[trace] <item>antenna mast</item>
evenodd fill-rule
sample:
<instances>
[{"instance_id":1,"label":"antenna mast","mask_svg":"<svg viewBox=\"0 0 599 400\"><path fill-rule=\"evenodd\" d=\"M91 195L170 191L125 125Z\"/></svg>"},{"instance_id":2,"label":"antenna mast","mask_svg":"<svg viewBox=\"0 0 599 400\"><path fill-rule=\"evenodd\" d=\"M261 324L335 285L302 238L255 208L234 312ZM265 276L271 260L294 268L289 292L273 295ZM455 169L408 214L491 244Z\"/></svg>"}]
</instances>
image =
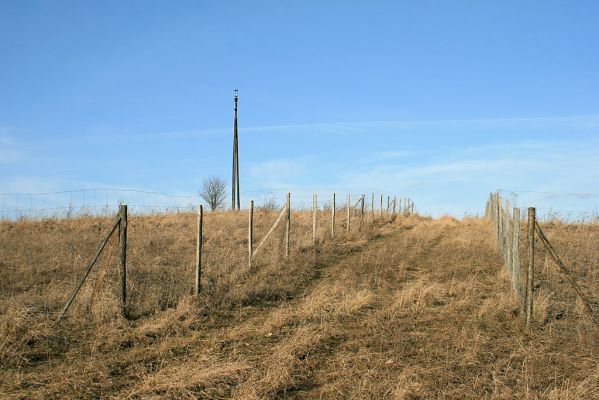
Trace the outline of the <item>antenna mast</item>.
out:
<instances>
[{"instance_id":1,"label":"antenna mast","mask_svg":"<svg viewBox=\"0 0 599 400\"><path fill-rule=\"evenodd\" d=\"M238 91L236 88L234 98L234 121L233 144L233 159L232 182L232 210L240 209L240 200L239 177L239 172L238 149L238 126L237 122L238 108Z\"/></svg>"}]
</instances>

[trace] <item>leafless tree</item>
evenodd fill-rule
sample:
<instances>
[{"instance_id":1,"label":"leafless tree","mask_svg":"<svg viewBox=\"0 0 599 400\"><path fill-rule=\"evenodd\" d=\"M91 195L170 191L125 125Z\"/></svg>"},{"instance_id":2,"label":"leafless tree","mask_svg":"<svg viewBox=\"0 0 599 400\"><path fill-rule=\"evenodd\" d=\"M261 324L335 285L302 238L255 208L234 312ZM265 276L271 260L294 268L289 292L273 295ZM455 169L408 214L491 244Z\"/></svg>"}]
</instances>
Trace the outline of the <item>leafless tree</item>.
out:
<instances>
[{"instance_id":1,"label":"leafless tree","mask_svg":"<svg viewBox=\"0 0 599 400\"><path fill-rule=\"evenodd\" d=\"M201 197L205 200L212 211L224 207L227 193L226 188L226 182L221 178L217 176L211 176L204 180L200 193Z\"/></svg>"}]
</instances>

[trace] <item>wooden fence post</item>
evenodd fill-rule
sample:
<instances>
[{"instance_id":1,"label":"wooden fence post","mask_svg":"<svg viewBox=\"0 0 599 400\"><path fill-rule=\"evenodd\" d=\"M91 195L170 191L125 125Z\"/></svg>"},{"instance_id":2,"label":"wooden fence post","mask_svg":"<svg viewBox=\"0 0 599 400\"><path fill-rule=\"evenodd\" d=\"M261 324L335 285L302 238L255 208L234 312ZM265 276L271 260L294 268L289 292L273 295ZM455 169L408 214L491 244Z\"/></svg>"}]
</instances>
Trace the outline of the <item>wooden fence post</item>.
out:
<instances>
[{"instance_id":1,"label":"wooden fence post","mask_svg":"<svg viewBox=\"0 0 599 400\"><path fill-rule=\"evenodd\" d=\"M332 209L331 207L332 213L331 232L332 237L334 237L335 233L335 227L336 207L336 197L335 193L333 193L332 198Z\"/></svg>"},{"instance_id":2,"label":"wooden fence post","mask_svg":"<svg viewBox=\"0 0 599 400\"><path fill-rule=\"evenodd\" d=\"M383 216L383 194L380 194L380 218L384 217Z\"/></svg>"},{"instance_id":3,"label":"wooden fence post","mask_svg":"<svg viewBox=\"0 0 599 400\"><path fill-rule=\"evenodd\" d=\"M520 209L514 206L513 211L513 223L512 254L512 285L513 289L516 293L520 294L520 268L519 245L520 216Z\"/></svg>"},{"instance_id":4,"label":"wooden fence post","mask_svg":"<svg viewBox=\"0 0 599 400\"><path fill-rule=\"evenodd\" d=\"M195 275L195 288L194 293L199 294L201 290L201 270L202 252L203 230L203 207L201 204L198 208L197 221L197 233L196 252Z\"/></svg>"},{"instance_id":5,"label":"wooden fence post","mask_svg":"<svg viewBox=\"0 0 599 400\"><path fill-rule=\"evenodd\" d=\"M492 226L495 231L495 236L497 232L496 226L497 222L497 211L495 194L493 193L491 200L491 212L492 222Z\"/></svg>"},{"instance_id":6,"label":"wooden fence post","mask_svg":"<svg viewBox=\"0 0 599 400\"><path fill-rule=\"evenodd\" d=\"M503 257L502 241L501 222L501 215L502 213L501 208L502 206L501 199L498 193L497 194L496 200L497 214L497 239L499 252L502 257Z\"/></svg>"},{"instance_id":7,"label":"wooden fence post","mask_svg":"<svg viewBox=\"0 0 599 400\"><path fill-rule=\"evenodd\" d=\"M362 230L363 224L364 215L365 201L365 196L364 193L361 197L360 222L360 231Z\"/></svg>"},{"instance_id":8,"label":"wooden fence post","mask_svg":"<svg viewBox=\"0 0 599 400\"><path fill-rule=\"evenodd\" d=\"M503 246L504 260L507 264L507 257L508 245L507 240L508 234L507 229L509 216L508 214L507 203L508 205L507 200L506 201L502 203L502 231L503 241L502 239Z\"/></svg>"},{"instance_id":9,"label":"wooden fence post","mask_svg":"<svg viewBox=\"0 0 599 400\"><path fill-rule=\"evenodd\" d=\"M485 218L487 219L491 219L492 217L492 213L493 197L493 193L490 193L487 201L485 213Z\"/></svg>"},{"instance_id":10,"label":"wooden fence post","mask_svg":"<svg viewBox=\"0 0 599 400\"><path fill-rule=\"evenodd\" d=\"M120 260L120 301L123 314L126 318L127 314L126 305L127 301L126 272L127 228L127 205L121 204L119 210L120 221L119 226L120 252L119 262Z\"/></svg>"},{"instance_id":11,"label":"wooden fence post","mask_svg":"<svg viewBox=\"0 0 599 400\"><path fill-rule=\"evenodd\" d=\"M315 192L313 195L313 209L312 228L312 238L313 246L317 245L316 244L316 223L317 203L317 195Z\"/></svg>"},{"instance_id":12,"label":"wooden fence post","mask_svg":"<svg viewBox=\"0 0 599 400\"><path fill-rule=\"evenodd\" d=\"M390 196L387 196L387 207L386 212L387 216L389 216L390 210Z\"/></svg>"},{"instance_id":13,"label":"wooden fence post","mask_svg":"<svg viewBox=\"0 0 599 400\"><path fill-rule=\"evenodd\" d=\"M375 195L376 194L372 193L371 210L372 220L373 224L375 220L375 210L374 205L375 199Z\"/></svg>"},{"instance_id":14,"label":"wooden fence post","mask_svg":"<svg viewBox=\"0 0 599 400\"><path fill-rule=\"evenodd\" d=\"M286 257L289 257L290 251L290 231L291 213L290 208L291 210L290 197L290 193L287 193L287 204L286 225L286 234L285 247L285 251Z\"/></svg>"},{"instance_id":15,"label":"wooden fence post","mask_svg":"<svg viewBox=\"0 0 599 400\"><path fill-rule=\"evenodd\" d=\"M504 231L505 241L505 260L508 273L511 277L512 267L511 269L512 257L511 251L512 249L512 244L511 239L512 241L511 224L512 224L511 217L511 211L510 206L509 199L506 199L505 206L505 227Z\"/></svg>"},{"instance_id":16,"label":"wooden fence post","mask_svg":"<svg viewBox=\"0 0 599 400\"><path fill-rule=\"evenodd\" d=\"M396 213L396 201L397 197L395 196L394 195L393 204L393 215L397 214Z\"/></svg>"},{"instance_id":17,"label":"wooden fence post","mask_svg":"<svg viewBox=\"0 0 599 400\"><path fill-rule=\"evenodd\" d=\"M496 200L497 214L497 235L498 249L501 256L502 254L502 246L501 248L502 240L502 230L501 232L502 224L501 226L502 220L502 201L501 197L498 193L497 196Z\"/></svg>"},{"instance_id":18,"label":"wooden fence post","mask_svg":"<svg viewBox=\"0 0 599 400\"><path fill-rule=\"evenodd\" d=\"M248 266L250 269L252 265L253 247L253 222L254 206L254 202L252 199L249 204L248 225Z\"/></svg>"},{"instance_id":19,"label":"wooden fence post","mask_svg":"<svg viewBox=\"0 0 599 400\"><path fill-rule=\"evenodd\" d=\"M347 221L346 232L348 236L350 233L350 208L351 206L350 201L350 197L349 193L346 197L347 205Z\"/></svg>"},{"instance_id":20,"label":"wooden fence post","mask_svg":"<svg viewBox=\"0 0 599 400\"><path fill-rule=\"evenodd\" d=\"M533 300L534 278L534 245L535 237L534 233L536 220L536 211L534 207L528 207L528 223L527 227L528 245L528 264L526 284L526 307L525 320L526 328L529 328L532 322L533 312Z\"/></svg>"}]
</instances>

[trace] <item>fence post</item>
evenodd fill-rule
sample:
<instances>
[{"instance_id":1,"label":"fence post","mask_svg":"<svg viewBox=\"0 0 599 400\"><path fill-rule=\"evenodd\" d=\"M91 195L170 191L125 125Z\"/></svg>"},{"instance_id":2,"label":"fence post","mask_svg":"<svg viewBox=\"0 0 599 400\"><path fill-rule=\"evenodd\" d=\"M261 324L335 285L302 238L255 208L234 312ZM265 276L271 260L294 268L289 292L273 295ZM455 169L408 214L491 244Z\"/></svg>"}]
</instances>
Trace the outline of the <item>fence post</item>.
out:
<instances>
[{"instance_id":1,"label":"fence post","mask_svg":"<svg viewBox=\"0 0 599 400\"><path fill-rule=\"evenodd\" d=\"M498 247L500 255L502 255L502 245L501 247L502 241L502 200L501 196L497 193L497 227L498 243Z\"/></svg>"},{"instance_id":2,"label":"fence post","mask_svg":"<svg viewBox=\"0 0 599 400\"><path fill-rule=\"evenodd\" d=\"M493 197L493 193L490 193L489 196L489 200L488 198L485 214L485 218L487 219L491 219L492 217L492 213Z\"/></svg>"},{"instance_id":3,"label":"fence post","mask_svg":"<svg viewBox=\"0 0 599 400\"><path fill-rule=\"evenodd\" d=\"M252 199L249 204L248 225L248 266L250 269L252 265L253 245L253 222L254 206L254 202Z\"/></svg>"},{"instance_id":4,"label":"fence post","mask_svg":"<svg viewBox=\"0 0 599 400\"><path fill-rule=\"evenodd\" d=\"M390 196L387 196L387 207L386 212L387 216L389 216L390 210Z\"/></svg>"},{"instance_id":5,"label":"fence post","mask_svg":"<svg viewBox=\"0 0 599 400\"><path fill-rule=\"evenodd\" d=\"M313 195L313 214L312 223L313 227L312 232L312 238L313 246L317 245L316 244L316 222L317 202L317 195L315 192Z\"/></svg>"},{"instance_id":6,"label":"fence post","mask_svg":"<svg viewBox=\"0 0 599 400\"><path fill-rule=\"evenodd\" d=\"M503 242L502 240L503 245L504 259L507 265L508 249L509 245L507 241L508 235L508 234L507 230L509 217L508 212L508 203L507 198L503 204L502 202L502 230Z\"/></svg>"},{"instance_id":7,"label":"fence post","mask_svg":"<svg viewBox=\"0 0 599 400\"><path fill-rule=\"evenodd\" d=\"M196 252L195 275L195 288L194 293L199 294L201 290L201 268L202 252L203 230L203 207L201 204L198 208L197 221L197 233Z\"/></svg>"},{"instance_id":8,"label":"fence post","mask_svg":"<svg viewBox=\"0 0 599 400\"><path fill-rule=\"evenodd\" d=\"M290 251L290 221L291 217L290 206L291 206L290 201L290 193L287 193L287 204L286 225L286 234L285 247L285 251L286 257L289 257Z\"/></svg>"},{"instance_id":9,"label":"fence post","mask_svg":"<svg viewBox=\"0 0 599 400\"><path fill-rule=\"evenodd\" d=\"M346 228L347 234L348 236L350 233L350 208L351 206L350 201L350 197L349 193L346 197L347 203L347 224Z\"/></svg>"},{"instance_id":10,"label":"fence post","mask_svg":"<svg viewBox=\"0 0 599 400\"><path fill-rule=\"evenodd\" d=\"M498 249L501 256L503 256L502 252L501 243L502 239L501 234L501 200L498 192L496 195L496 199L497 221L497 237Z\"/></svg>"},{"instance_id":11,"label":"fence post","mask_svg":"<svg viewBox=\"0 0 599 400\"><path fill-rule=\"evenodd\" d=\"M504 259L505 261L505 218L504 203L503 198L500 198L500 241L501 255Z\"/></svg>"},{"instance_id":12,"label":"fence post","mask_svg":"<svg viewBox=\"0 0 599 400\"><path fill-rule=\"evenodd\" d=\"M380 218L382 218L383 214L383 194L380 194Z\"/></svg>"},{"instance_id":13,"label":"fence post","mask_svg":"<svg viewBox=\"0 0 599 400\"><path fill-rule=\"evenodd\" d=\"M371 208L372 220L374 224L375 216L375 211L374 207L375 195L373 192L372 195Z\"/></svg>"},{"instance_id":14,"label":"fence post","mask_svg":"<svg viewBox=\"0 0 599 400\"><path fill-rule=\"evenodd\" d=\"M514 206L513 211L513 223L512 254L512 283L513 289L516 293L520 294L520 269L519 246L519 240L520 218L520 209Z\"/></svg>"},{"instance_id":15,"label":"fence post","mask_svg":"<svg viewBox=\"0 0 599 400\"><path fill-rule=\"evenodd\" d=\"M527 227L528 247L528 264L526 284L526 309L525 320L526 328L529 328L532 322L533 312L533 299L534 277L534 243L535 237L534 233L536 220L536 211L534 207L528 207L528 223Z\"/></svg>"},{"instance_id":16,"label":"fence post","mask_svg":"<svg viewBox=\"0 0 599 400\"><path fill-rule=\"evenodd\" d=\"M396 213L396 201L397 197L395 196L394 195L393 206L393 215L397 214Z\"/></svg>"},{"instance_id":17,"label":"fence post","mask_svg":"<svg viewBox=\"0 0 599 400\"><path fill-rule=\"evenodd\" d=\"M126 275L126 258L127 236L127 205L121 204L119 210L120 221L119 226L120 254L119 260L120 262L120 301L123 314L126 318L127 314L126 308L127 298Z\"/></svg>"},{"instance_id":18,"label":"fence post","mask_svg":"<svg viewBox=\"0 0 599 400\"><path fill-rule=\"evenodd\" d=\"M335 227L336 207L336 197L335 193L333 193L332 198L332 215L331 230L331 234L333 238L335 234Z\"/></svg>"},{"instance_id":19,"label":"fence post","mask_svg":"<svg viewBox=\"0 0 599 400\"><path fill-rule=\"evenodd\" d=\"M505 256L506 266L508 270L508 274L511 274L511 267L512 257L511 253L512 245L511 241L512 237L511 230L511 213L510 204L508 199L506 199L505 206L505 224L504 222L505 227L504 231L505 241Z\"/></svg>"},{"instance_id":20,"label":"fence post","mask_svg":"<svg viewBox=\"0 0 599 400\"><path fill-rule=\"evenodd\" d=\"M492 198L492 202L491 206L492 208L491 213L492 211L492 217L493 227L495 230L496 235L497 233L497 210L496 199L496 195L497 194L493 193Z\"/></svg>"},{"instance_id":21,"label":"fence post","mask_svg":"<svg viewBox=\"0 0 599 400\"><path fill-rule=\"evenodd\" d=\"M362 230L363 224L364 215L365 201L365 197L364 193L361 197L361 202L360 221L360 231Z\"/></svg>"}]
</instances>

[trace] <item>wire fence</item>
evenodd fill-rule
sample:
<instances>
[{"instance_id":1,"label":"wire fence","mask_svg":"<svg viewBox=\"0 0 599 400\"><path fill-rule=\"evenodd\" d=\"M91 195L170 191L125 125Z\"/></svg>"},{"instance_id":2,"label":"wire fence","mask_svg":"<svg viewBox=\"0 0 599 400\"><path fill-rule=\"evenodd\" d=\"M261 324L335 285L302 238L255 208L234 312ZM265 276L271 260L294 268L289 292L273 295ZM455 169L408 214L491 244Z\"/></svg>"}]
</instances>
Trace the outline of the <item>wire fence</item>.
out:
<instances>
[{"instance_id":1,"label":"wire fence","mask_svg":"<svg viewBox=\"0 0 599 400\"><path fill-rule=\"evenodd\" d=\"M0 193L0 220L63 218L82 216L112 216L120 204L127 204L133 214L150 215L164 213L181 213L194 212L198 205L208 208L207 204L199 194L171 194L161 192L135 189L93 188L40 193ZM337 192L338 202L342 202L346 195L355 200L365 194L367 207L371 208L374 194L376 209L380 206L380 196L383 196L384 207L395 197L399 203L402 197L380 189L368 188L361 190L338 187L334 188L280 188L243 191L245 201L240 205L246 209L248 200L254 200L257 209L274 209L282 207L286 201L287 193L292 192L293 209L311 209L313 193L318 193L323 208L330 208L332 199L331 193ZM226 200L221 208L227 209L229 204Z\"/></svg>"},{"instance_id":2,"label":"wire fence","mask_svg":"<svg viewBox=\"0 0 599 400\"><path fill-rule=\"evenodd\" d=\"M504 199L509 200L511 206L519 208L524 216L528 207L535 207L537 214L537 219L542 222L557 221L584 223L591 222L597 222L599 219L599 194L587 193L558 193L538 191L518 191L503 189L497 191Z\"/></svg>"},{"instance_id":3,"label":"wire fence","mask_svg":"<svg viewBox=\"0 0 599 400\"><path fill-rule=\"evenodd\" d=\"M596 243L599 238L599 228L596 209L588 212L576 210L569 214L557 212L554 204L573 203L573 199L582 202L596 202L596 196L591 194L561 194L537 192L520 192L524 197L509 191L510 199L503 198L501 194L507 191L499 191L489 195L485 215L491 222L493 235L497 242L498 251L504 262L508 278L514 292L523 302L526 326L533 324L544 325L563 319L570 314L575 316L586 315L589 321L599 328L599 254ZM542 220L538 218L536 205L540 200L546 201L545 213ZM529 209L522 208L524 203L522 197L527 198ZM552 199L556 203L546 204Z\"/></svg>"}]
</instances>

